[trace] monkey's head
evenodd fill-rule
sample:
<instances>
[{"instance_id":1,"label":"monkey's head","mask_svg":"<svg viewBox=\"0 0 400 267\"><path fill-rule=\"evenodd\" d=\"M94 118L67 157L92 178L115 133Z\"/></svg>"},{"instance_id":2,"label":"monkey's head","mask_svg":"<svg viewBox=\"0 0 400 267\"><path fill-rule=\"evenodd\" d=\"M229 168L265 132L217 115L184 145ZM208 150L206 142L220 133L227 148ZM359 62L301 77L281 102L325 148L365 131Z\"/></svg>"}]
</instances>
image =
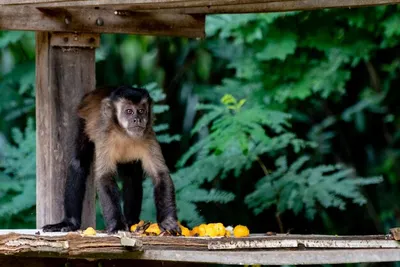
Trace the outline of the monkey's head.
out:
<instances>
[{"instance_id":1,"label":"monkey's head","mask_svg":"<svg viewBox=\"0 0 400 267\"><path fill-rule=\"evenodd\" d=\"M128 86L121 86L114 91L110 96L110 102L112 103L114 111L114 117L117 121L120 127L130 136L135 138L139 138L144 136L146 132L151 131L152 127L152 100L147 90L142 88L136 88Z\"/></svg>"}]
</instances>

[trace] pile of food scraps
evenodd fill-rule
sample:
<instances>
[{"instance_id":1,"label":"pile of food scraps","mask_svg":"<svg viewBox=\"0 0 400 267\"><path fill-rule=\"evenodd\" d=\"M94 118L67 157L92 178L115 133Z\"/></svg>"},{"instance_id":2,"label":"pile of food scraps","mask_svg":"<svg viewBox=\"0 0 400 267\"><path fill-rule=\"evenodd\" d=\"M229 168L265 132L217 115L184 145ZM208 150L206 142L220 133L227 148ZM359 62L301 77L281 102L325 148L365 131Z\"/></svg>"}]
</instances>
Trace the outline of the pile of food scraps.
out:
<instances>
[{"instance_id":1,"label":"pile of food scraps","mask_svg":"<svg viewBox=\"0 0 400 267\"><path fill-rule=\"evenodd\" d=\"M221 223L216 223L202 224L195 226L192 230L178 223L181 230L181 236L190 237L232 237L230 236L239 237L247 237L250 233L247 227L242 225L238 225L234 227L230 226L226 227ZM170 233L161 231L157 223L146 222L142 220L139 223L135 224L130 227L130 232L137 235L142 236L160 236L171 235ZM91 236L96 235L96 231L92 227L88 227L83 233L84 236Z\"/></svg>"},{"instance_id":2,"label":"pile of food scraps","mask_svg":"<svg viewBox=\"0 0 400 267\"><path fill-rule=\"evenodd\" d=\"M237 237L244 237L249 236L249 229L245 226L241 225L225 227L222 223L217 223L201 224L195 227L191 230L179 223L178 223L181 230L181 235L187 237L198 237L196 236L205 237L228 237L232 236ZM141 221L137 224L135 224L130 227L131 232L147 236L151 236L168 235L168 233L162 233L157 223L154 223Z\"/></svg>"}]
</instances>

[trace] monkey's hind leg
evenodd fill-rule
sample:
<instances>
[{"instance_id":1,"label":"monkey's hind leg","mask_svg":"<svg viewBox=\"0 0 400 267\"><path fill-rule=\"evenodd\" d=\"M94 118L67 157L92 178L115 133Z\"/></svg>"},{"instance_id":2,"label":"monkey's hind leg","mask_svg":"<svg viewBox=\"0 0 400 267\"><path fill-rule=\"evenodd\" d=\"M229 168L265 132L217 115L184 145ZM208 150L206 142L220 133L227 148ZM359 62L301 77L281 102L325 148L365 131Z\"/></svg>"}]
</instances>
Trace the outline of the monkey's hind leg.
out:
<instances>
[{"instance_id":1,"label":"monkey's hind leg","mask_svg":"<svg viewBox=\"0 0 400 267\"><path fill-rule=\"evenodd\" d=\"M84 131L84 124L83 119L79 120L78 134L76 137L73 155L70 164L69 164L64 196L64 219L59 223L46 225L42 228L44 232L65 232L78 230L81 225L81 218L82 208L86 187L87 178L90 173L90 169L94 153L94 145L88 138Z\"/></svg>"},{"instance_id":2,"label":"monkey's hind leg","mask_svg":"<svg viewBox=\"0 0 400 267\"><path fill-rule=\"evenodd\" d=\"M118 165L118 175L123 181L123 201L124 213L125 217L128 227L139 222L142 205L143 191L143 181L144 173L140 162L132 162L134 163L122 164Z\"/></svg>"}]
</instances>

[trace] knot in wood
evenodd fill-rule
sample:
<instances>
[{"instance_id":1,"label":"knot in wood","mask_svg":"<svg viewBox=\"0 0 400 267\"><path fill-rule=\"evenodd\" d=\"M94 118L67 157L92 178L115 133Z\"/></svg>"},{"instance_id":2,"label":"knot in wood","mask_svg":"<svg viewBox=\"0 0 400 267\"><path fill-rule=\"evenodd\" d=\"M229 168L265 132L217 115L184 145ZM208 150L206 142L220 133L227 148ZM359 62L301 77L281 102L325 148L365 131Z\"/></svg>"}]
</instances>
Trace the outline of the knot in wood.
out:
<instances>
[{"instance_id":1,"label":"knot in wood","mask_svg":"<svg viewBox=\"0 0 400 267\"><path fill-rule=\"evenodd\" d=\"M104 22L102 18L97 18L96 23L96 25L101 26L105 25L104 24Z\"/></svg>"}]
</instances>

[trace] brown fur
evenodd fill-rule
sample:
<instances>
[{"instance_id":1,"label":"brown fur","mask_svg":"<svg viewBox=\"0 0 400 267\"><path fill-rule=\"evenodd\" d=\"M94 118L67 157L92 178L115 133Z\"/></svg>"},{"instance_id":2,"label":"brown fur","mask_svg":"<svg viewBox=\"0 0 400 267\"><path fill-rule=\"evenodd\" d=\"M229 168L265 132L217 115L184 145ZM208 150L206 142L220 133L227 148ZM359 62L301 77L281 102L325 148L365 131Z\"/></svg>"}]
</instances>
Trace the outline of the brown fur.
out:
<instances>
[{"instance_id":1,"label":"brown fur","mask_svg":"<svg viewBox=\"0 0 400 267\"><path fill-rule=\"evenodd\" d=\"M109 88L97 89L85 96L78 108L80 126L78 130L78 138L74 145L76 150L69 167L64 203L65 216L61 222L43 227L43 231L74 231L80 228L81 224L82 205L86 188L86 180L90 172L90 168L94 162L94 174L99 198L106 226L107 232L114 233L119 230L127 230L130 225L138 222L141 209L143 186L142 182L143 172L135 167L135 161L140 160L144 171L152 178L154 186L154 196L157 213L157 222L162 231L168 231L173 234L179 234L181 230L177 222L177 216L174 185L152 127L153 118L151 108L152 100L148 93L145 89L122 86L117 88ZM124 180L124 215L120 205L121 200L117 182L114 177L116 173Z\"/></svg>"},{"instance_id":2,"label":"brown fur","mask_svg":"<svg viewBox=\"0 0 400 267\"><path fill-rule=\"evenodd\" d=\"M112 122L112 116L116 111L108 99L106 90L98 90L85 96L81 104L78 109L79 116L85 120L85 132L91 141L95 143L96 148L95 163L95 167L96 173L103 173L106 171L116 171L116 167L117 163L126 163L141 159L143 168L151 177L158 177L157 172L168 172L160 147L157 141L151 125L153 118L149 118L150 122L143 137L139 138L132 138L118 126ZM142 101L140 105L147 105L147 101ZM115 103L117 105L123 103Z\"/></svg>"}]
</instances>

